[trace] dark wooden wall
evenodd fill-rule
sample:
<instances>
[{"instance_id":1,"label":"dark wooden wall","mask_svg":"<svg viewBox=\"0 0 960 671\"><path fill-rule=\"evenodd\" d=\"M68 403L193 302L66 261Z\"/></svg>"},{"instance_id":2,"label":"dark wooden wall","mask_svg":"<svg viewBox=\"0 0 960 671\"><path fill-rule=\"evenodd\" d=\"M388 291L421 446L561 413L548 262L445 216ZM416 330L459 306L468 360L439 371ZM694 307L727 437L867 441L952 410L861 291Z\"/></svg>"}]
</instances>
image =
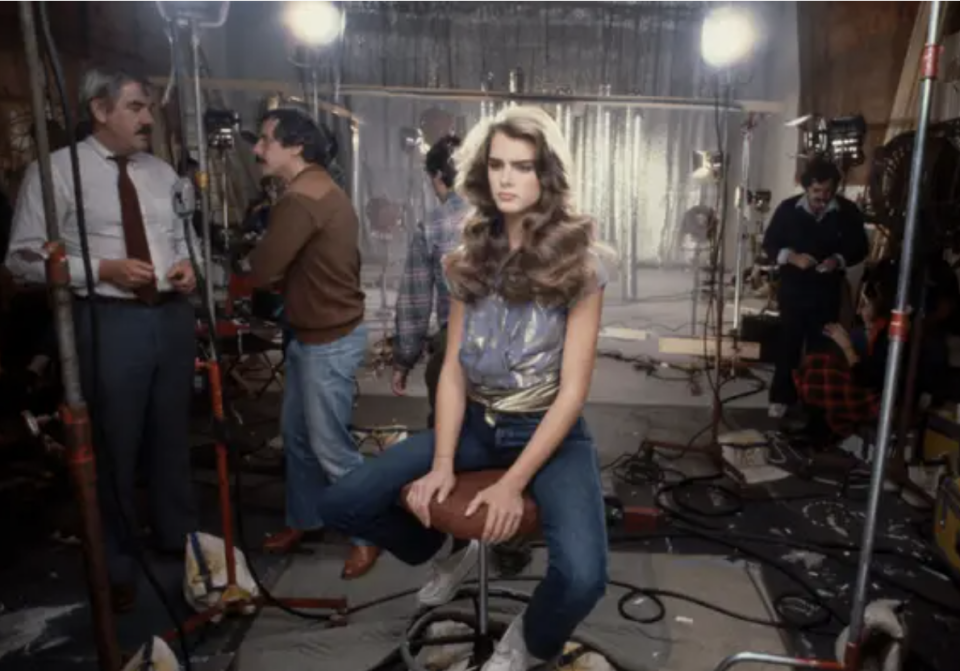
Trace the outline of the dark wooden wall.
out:
<instances>
[{"instance_id":1,"label":"dark wooden wall","mask_svg":"<svg viewBox=\"0 0 960 671\"><path fill-rule=\"evenodd\" d=\"M64 68L68 90L73 98L77 90L78 78L84 67L94 63L109 63L132 67L150 75L168 70L169 50L162 20L154 2L65 2L47 3L51 22L51 30ZM32 144L23 130L30 125L30 93L28 73L20 26L18 2L2 2L0 6L0 188L15 194L21 171L32 157Z\"/></svg>"},{"instance_id":2,"label":"dark wooden wall","mask_svg":"<svg viewBox=\"0 0 960 671\"><path fill-rule=\"evenodd\" d=\"M920 2L797 2L801 79L800 114L815 113L830 117L861 113L865 116L869 128L866 145L869 151L883 142ZM868 164L853 171L848 177L850 184L863 184L867 176Z\"/></svg>"}]
</instances>

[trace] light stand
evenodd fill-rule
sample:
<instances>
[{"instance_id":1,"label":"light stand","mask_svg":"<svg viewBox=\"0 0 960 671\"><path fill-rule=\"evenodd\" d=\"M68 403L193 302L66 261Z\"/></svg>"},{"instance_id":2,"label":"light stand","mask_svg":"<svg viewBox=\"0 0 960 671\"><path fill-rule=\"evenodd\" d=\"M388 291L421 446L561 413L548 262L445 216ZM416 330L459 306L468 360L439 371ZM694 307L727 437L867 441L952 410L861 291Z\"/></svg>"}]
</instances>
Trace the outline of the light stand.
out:
<instances>
[{"instance_id":1,"label":"light stand","mask_svg":"<svg viewBox=\"0 0 960 671\"><path fill-rule=\"evenodd\" d=\"M200 193L201 204L202 240L204 259L204 274L206 307L212 314L216 315L213 273L209 187L209 167L202 109L200 34L201 28L220 28L226 23L230 2L220 2L213 15L205 11L210 3L194 3L166 2L158 0L157 5L161 16L169 24L181 122L181 164L185 164L188 154L188 124L187 110L190 103L187 85L186 69L182 61L182 40L179 29L187 28L191 39L194 117L199 169L196 175L196 185Z\"/></svg>"},{"instance_id":2,"label":"light stand","mask_svg":"<svg viewBox=\"0 0 960 671\"><path fill-rule=\"evenodd\" d=\"M45 246L47 283L50 290L56 328L64 398L59 414L66 429L67 460L81 520L81 539L99 668L103 671L117 671L122 664L110 596L109 580L105 557L101 516L97 494L97 474L89 413L82 391L72 306L73 301L65 245L60 235L54 197L44 94L45 71L39 52L33 2L20 1L19 16L27 60L44 215L48 242Z\"/></svg>"},{"instance_id":3,"label":"light stand","mask_svg":"<svg viewBox=\"0 0 960 671\"><path fill-rule=\"evenodd\" d=\"M263 594L255 596L240 586L237 581L236 551L234 541L234 515L229 478L228 440L222 388L222 376L219 357L217 320L212 293L208 293L204 301L208 335L211 343L208 361L197 362L197 369L207 373L214 425L217 478L227 580L220 593L218 603L188 619L181 629L186 635L202 625L223 615L245 615L259 607L267 605L290 611L294 608L313 610L331 610L341 614L347 607L346 599L341 598L315 599L278 599L273 597L257 582ZM199 28L204 27L219 27L226 21L225 11L218 21L205 23L187 8L181 16L175 6L172 18L165 11L162 5L177 5L181 3L160 3L162 15L170 22L173 49L174 71L180 102L183 153L187 150L186 119L188 104L192 102L195 113L200 162L200 170L197 181L203 200L204 241L206 262L210 264L210 235L207 151L207 137L204 131L203 101L199 76ZM189 180L181 179L173 199L176 212L182 218L188 241L192 238L190 231L194 207L194 198ZM194 73L193 101L187 101L188 91L178 35L178 27L185 24L189 28L193 39ZM206 287L212 292L210 280L212 265L205 265ZM164 633L163 640L172 641L179 632Z\"/></svg>"},{"instance_id":4,"label":"light stand","mask_svg":"<svg viewBox=\"0 0 960 671\"><path fill-rule=\"evenodd\" d=\"M721 150L724 160L720 181L721 201L718 219L716 240L717 248L714 287L716 306L716 323L714 365L714 376L712 404L712 419L710 452L716 456L719 452L719 433L722 420L721 377L723 373L723 343L725 294L726 226L729 204L729 153ZM726 133L728 128L729 109L733 99L732 72L728 69L724 75L727 80L724 89L723 112L719 125L721 132ZM726 146L726 138L722 143Z\"/></svg>"},{"instance_id":5,"label":"light stand","mask_svg":"<svg viewBox=\"0 0 960 671\"><path fill-rule=\"evenodd\" d=\"M942 0L931 0L927 30L926 45L922 54L920 77L922 81L917 130L914 139L908 196L908 205L903 240L896 301L889 329L890 342L877 433L877 442L873 458L866 515L860 547L860 554L847 639L842 662L802 659L745 652L726 658L715 670L724 671L742 663L762 663L786 667L857 671L863 668L863 647L866 637L865 613L868 594L868 583L875 542L877 517L891 435L894 407L899 388L902 356L909 329L908 315L916 233L918 226L921 181L923 177L926 142L935 80L938 76L941 49L938 43Z\"/></svg>"},{"instance_id":6,"label":"light stand","mask_svg":"<svg viewBox=\"0 0 960 671\"><path fill-rule=\"evenodd\" d=\"M924 161L934 86L938 73L941 54L939 39L942 1L933 0L930 5L926 45L922 55L920 77L922 81L917 130L915 134L909 185L907 214L904 231L895 308L892 313L889 329L890 342L877 430L877 441L873 461L866 516L861 543L861 550L849 628L849 635L843 664L849 669L858 669L862 661L861 648L863 640L869 576L875 542L877 517L891 435L894 409L900 387L901 361L909 331L909 302L920 206L921 182L924 177Z\"/></svg>"},{"instance_id":7,"label":"light stand","mask_svg":"<svg viewBox=\"0 0 960 671\"><path fill-rule=\"evenodd\" d=\"M744 244L749 234L750 214L750 156L753 132L757 121L751 116L746 121L743 126L742 139L740 184L737 197L737 212L736 243L733 328L734 332L739 333L741 317L741 306L744 282L743 277L745 254Z\"/></svg>"},{"instance_id":8,"label":"light stand","mask_svg":"<svg viewBox=\"0 0 960 671\"><path fill-rule=\"evenodd\" d=\"M294 47L294 55L290 59L291 63L305 73L309 73L309 95L311 115L316 123L320 125L319 69L322 49L341 39L345 25L345 16L331 1L294 2L288 6L285 19L288 28L296 40Z\"/></svg>"}]
</instances>

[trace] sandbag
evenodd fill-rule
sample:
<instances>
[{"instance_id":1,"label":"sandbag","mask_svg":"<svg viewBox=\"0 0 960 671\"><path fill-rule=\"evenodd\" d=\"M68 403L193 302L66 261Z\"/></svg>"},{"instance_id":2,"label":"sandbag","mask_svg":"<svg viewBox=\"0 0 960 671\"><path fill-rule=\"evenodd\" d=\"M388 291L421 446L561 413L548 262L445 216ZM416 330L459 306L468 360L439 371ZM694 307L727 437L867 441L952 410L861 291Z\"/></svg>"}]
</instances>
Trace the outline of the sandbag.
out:
<instances>
[{"instance_id":1,"label":"sandbag","mask_svg":"<svg viewBox=\"0 0 960 671\"><path fill-rule=\"evenodd\" d=\"M188 604L197 612L204 612L218 605L227 583L227 572L224 543L222 539L205 533L195 532L188 536L186 548L186 563L184 575L184 597ZM250 572L245 556L241 550L235 548L236 582L239 588L254 598L259 596L259 590ZM256 609L252 603L244 608L244 614L252 614ZM212 621L217 622L222 618L219 616Z\"/></svg>"}]
</instances>

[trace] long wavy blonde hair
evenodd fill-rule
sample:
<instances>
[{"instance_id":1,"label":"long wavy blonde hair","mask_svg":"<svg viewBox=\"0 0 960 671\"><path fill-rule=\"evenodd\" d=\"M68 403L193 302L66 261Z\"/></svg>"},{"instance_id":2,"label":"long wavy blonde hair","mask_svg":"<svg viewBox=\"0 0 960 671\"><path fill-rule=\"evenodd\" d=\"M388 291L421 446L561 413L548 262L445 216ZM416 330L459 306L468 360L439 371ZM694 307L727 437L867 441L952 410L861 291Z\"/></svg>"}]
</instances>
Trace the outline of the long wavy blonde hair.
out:
<instances>
[{"instance_id":1,"label":"long wavy blonde hair","mask_svg":"<svg viewBox=\"0 0 960 671\"><path fill-rule=\"evenodd\" d=\"M511 303L537 302L547 305L569 304L581 294L592 279L595 269L591 263L590 250L594 243L595 227L593 220L576 212L572 188L572 157L558 124L541 108L516 106L507 108L492 119L481 122L469 132L455 158L459 174L454 187L474 208L464 225L461 245L445 257L445 268L452 295L468 304L496 292ZM541 187L540 201L524 215L522 245L511 251L501 214L494 201L488 177L488 160L492 139L497 133L531 143L535 149L535 168Z\"/></svg>"}]
</instances>

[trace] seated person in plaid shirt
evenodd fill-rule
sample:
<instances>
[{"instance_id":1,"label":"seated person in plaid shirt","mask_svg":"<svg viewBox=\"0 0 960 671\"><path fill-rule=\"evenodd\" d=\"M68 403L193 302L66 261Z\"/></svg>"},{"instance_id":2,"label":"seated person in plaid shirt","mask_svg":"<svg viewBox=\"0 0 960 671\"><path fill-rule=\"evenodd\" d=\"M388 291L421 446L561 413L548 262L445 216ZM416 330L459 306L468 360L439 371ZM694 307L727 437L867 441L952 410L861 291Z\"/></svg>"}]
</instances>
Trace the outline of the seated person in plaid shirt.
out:
<instances>
[{"instance_id":1,"label":"seated person in plaid shirt","mask_svg":"<svg viewBox=\"0 0 960 671\"><path fill-rule=\"evenodd\" d=\"M796 387L810 421L807 428L812 437L841 440L853 434L863 424L875 422L878 418L889 350L889 322L896 295L897 267L894 262L882 261L870 274L866 280L859 314L864 326L849 334L839 323L828 324L824 330L825 339L806 357L794 375ZM946 341L942 331L935 324L944 317L944 305L952 312L956 283L955 278L953 283L941 282L928 289L928 310L923 332L924 344L919 362L914 404L922 393L938 394L937 383L943 379L942 372L948 364ZM906 373L901 375L901 384L906 383Z\"/></svg>"},{"instance_id":2,"label":"seated person in plaid shirt","mask_svg":"<svg viewBox=\"0 0 960 671\"><path fill-rule=\"evenodd\" d=\"M429 345L430 354L425 373L430 409L428 425L433 428L437 386L446 346L446 329L449 310L449 297L441 263L442 257L459 245L461 237L461 224L468 210L466 203L453 189L456 173L453 156L462 141L454 135L442 139L432 146L425 159L425 170L441 205L432 211L427 223L418 226L410 242L405 268L400 285L396 307L396 336L393 348L394 370L391 389L398 395L405 394L409 373L420 358L429 330L435 295L438 332Z\"/></svg>"}]
</instances>

